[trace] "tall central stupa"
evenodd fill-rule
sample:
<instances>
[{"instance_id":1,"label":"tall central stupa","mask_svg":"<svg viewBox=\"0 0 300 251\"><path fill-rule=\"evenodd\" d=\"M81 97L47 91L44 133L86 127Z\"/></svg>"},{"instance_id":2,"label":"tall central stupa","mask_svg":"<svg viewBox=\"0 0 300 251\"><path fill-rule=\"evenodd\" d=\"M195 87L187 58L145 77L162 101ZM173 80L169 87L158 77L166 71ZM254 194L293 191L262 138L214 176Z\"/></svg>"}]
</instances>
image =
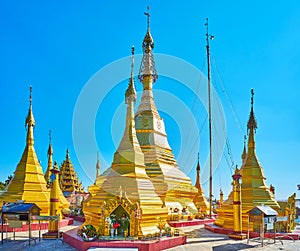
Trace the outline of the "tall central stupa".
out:
<instances>
[{"instance_id":1,"label":"tall central stupa","mask_svg":"<svg viewBox=\"0 0 300 251\"><path fill-rule=\"evenodd\" d=\"M154 47L154 42L150 32L150 14L146 13L148 17L148 24L147 31L142 44L143 52L143 56L139 73L139 79L143 86L143 91L140 105L135 116L136 129L138 140L145 157L146 171L154 184L156 193L160 196L164 203L169 208L176 208L180 209L185 208L190 212L194 213L198 213L198 210L194 204L193 199L196 195L198 191L192 184L190 178L180 170L172 152L172 150L168 142L167 136L163 119L160 116L155 105L152 88L158 77L155 65L154 57L152 51Z\"/></svg>"},{"instance_id":2,"label":"tall central stupa","mask_svg":"<svg viewBox=\"0 0 300 251\"><path fill-rule=\"evenodd\" d=\"M95 183L89 187L90 198L84 202L83 211L86 218L85 224L91 224L102 229L102 234L109 235L109 219L117 220L126 215L130 221L130 227L129 236L143 236L158 232L157 223L167 221L168 213L172 214L172 210L189 213L198 214L198 209L196 204L204 211L201 204L193 202L202 202L199 191L200 182L197 188L193 186L191 181L179 168L168 142L163 121L158 112L154 102L152 87L158 77L152 52L154 44L150 31L150 13L145 13L148 17L148 27L143 42L143 56L139 73L139 79L143 85L143 92L138 111L134 115L134 105L136 101L136 93L134 84L133 57L129 84L125 94L125 102L127 106L126 122L123 136L114 156L111 166L101 176L97 175Z\"/></svg>"}]
</instances>

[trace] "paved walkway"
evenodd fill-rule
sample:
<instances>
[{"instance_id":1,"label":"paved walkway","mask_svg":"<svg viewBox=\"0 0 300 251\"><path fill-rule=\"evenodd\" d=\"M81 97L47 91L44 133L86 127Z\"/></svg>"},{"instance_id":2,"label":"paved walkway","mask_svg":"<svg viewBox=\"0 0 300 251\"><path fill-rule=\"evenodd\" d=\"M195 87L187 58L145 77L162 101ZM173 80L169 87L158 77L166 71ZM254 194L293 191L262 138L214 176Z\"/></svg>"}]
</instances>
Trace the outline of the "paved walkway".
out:
<instances>
[{"instance_id":1,"label":"paved walkway","mask_svg":"<svg viewBox=\"0 0 300 251\"><path fill-rule=\"evenodd\" d=\"M278 240L274 244L274 240L265 240L265 243L263 247L261 247L261 243L251 240L248 244L246 240L237 240L229 239L227 235L213 233L209 231L202 227L192 227L188 228L182 228L187 236L187 244L185 245L167 249L169 251L225 251L234 251L238 250L249 251L255 251L260 250L267 251L282 250L291 251L300 250L300 241L295 241L283 240L282 242Z\"/></svg>"},{"instance_id":2,"label":"paved walkway","mask_svg":"<svg viewBox=\"0 0 300 251\"><path fill-rule=\"evenodd\" d=\"M167 251L210 251L208 250L217 251L233 251L238 250L249 251L258 251L256 250L271 251L278 250L293 251L300 250L300 241L288 241L284 240L282 243L277 240L275 244L271 243L261 248L261 244L253 241L247 244L247 240L239 240L239 241L230 239L225 235L213 233L199 226L194 226L192 227L181 228L187 235L187 244L185 245L169 249ZM12 233L8 233L9 239L4 239L4 245L0 245L0 250L5 250L10 251L15 250L30 251L51 250L55 249L55 251L75 251L76 249L65 243L60 240L51 240L31 241L30 247L27 238L29 232L16 233L16 240L12 241ZM65 231L76 227L82 223L74 221L74 225L65 227L60 230ZM38 237L38 231L33 231L33 237ZM6 238L6 233L4 233L4 238Z\"/></svg>"},{"instance_id":3,"label":"paved walkway","mask_svg":"<svg viewBox=\"0 0 300 251\"><path fill-rule=\"evenodd\" d=\"M64 251L74 251L78 250L65 243L63 243L61 239L49 240L50 239L43 240L42 238L40 242L38 239L39 233L38 231L32 231L32 235L35 239L35 241L31 240L31 245L29 245L28 236L28 232L16 232L16 240L13 240L13 233L4 233L4 243L2 246L0 241L0 250L10 251L14 250L31 251L54 250L59 251L57 250ZM74 225L64 227L60 230L63 231L67 231L76 227L82 224L83 223L74 221ZM41 230L41 234L47 232L46 230Z\"/></svg>"}]
</instances>

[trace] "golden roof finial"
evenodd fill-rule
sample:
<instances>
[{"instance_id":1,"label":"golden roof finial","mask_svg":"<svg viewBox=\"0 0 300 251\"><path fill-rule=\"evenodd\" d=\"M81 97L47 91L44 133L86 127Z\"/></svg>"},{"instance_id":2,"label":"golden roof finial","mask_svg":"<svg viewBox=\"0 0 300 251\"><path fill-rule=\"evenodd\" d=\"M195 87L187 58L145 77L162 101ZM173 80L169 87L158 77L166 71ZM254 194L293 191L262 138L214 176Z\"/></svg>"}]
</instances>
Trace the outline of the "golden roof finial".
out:
<instances>
[{"instance_id":1,"label":"golden roof finial","mask_svg":"<svg viewBox=\"0 0 300 251\"><path fill-rule=\"evenodd\" d=\"M97 163L96 168L99 169L100 169L100 162L99 155L99 151L97 151Z\"/></svg>"},{"instance_id":2,"label":"golden roof finial","mask_svg":"<svg viewBox=\"0 0 300 251\"><path fill-rule=\"evenodd\" d=\"M199 171L200 171L200 164L199 155L199 151L198 153L198 162L196 170Z\"/></svg>"},{"instance_id":3,"label":"golden roof finial","mask_svg":"<svg viewBox=\"0 0 300 251\"><path fill-rule=\"evenodd\" d=\"M255 144L254 135L256 131L257 127L257 124L256 119L254 114L254 110L253 106L254 102L254 91L255 90L251 89L251 109L249 119L247 124L248 134L248 151L252 153L253 152L255 148Z\"/></svg>"},{"instance_id":4,"label":"golden roof finial","mask_svg":"<svg viewBox=\"0 0 300 251\"><path fill-rule=\"evenodd\" d=\"M30 91L30 95L29 100L30 104L28 113L27 117L25 121L25 126L31 127L29 126L35 127L35 121L32 110L32 87L31 85L29 89Z\"/></svg>"},{"instance_id":5,"label":"golden roof finial","mask_svg":"<svg viewBox=\"0 0 300 251\"><path fill-rule=\"evenodd\" d=\"M251 108L249 120L247 125L248 129L248 130L253 129L254 129L254 132L257 128L257 124L254 114L253 103L254 105L254 91L255 90L251 89Z\"/></svg>"},{"instance_id":6,"label":"golden roof finial","mask_svg":"<svg viewBox=\"0 0 300 251\"><path fill-rule=\"evenodd\" d=\"M143 49L145 52L149 52L154 48L154 44L153 39L150 32L150 6L147 6L147 12L144 12L144 13L147 17L147 32L144 38L143 43Z\"/></svg>"},{"instance_id":7,"label":"golden roof finial","mask_svg":"<svg viewBox=\"0 0 300 251\"><path fill-rule=\"evenodd\" d=\"M30 95L29 100L30 104L28 114L25 121L25 128L27 125L27 136L26 141L27 145L29 145L33 146L34 144L33 129L35 126L35 121L32 110L32 88L31 85L29 89L30 91Z\"/></svg>"},{"instance_id":8,"label":"golden roof finial","mask_svg":"<svg viewBox=\"0 0 300 251\"><path fill-rule=\"evenodd\" d=\"M235 172L235 174L239 174L239 170L238 165L236 165Z\"/></svg>"},{"instance_id":9,"label":"golden roof finial","mask_svg":"<svg viewBox=\"0 0 300 251\"><path fill-rule=\"evenodd\" d=\"M143 49L143 56L140 68L139 75L139 79L143 84L144 77L147 76L152 76L153 83L157 80L158 76L156 71L154 59L152 52L152 51L154 47L154 42L150 32L150 8L148 5L147 10L149 12L144 12L144 13L147 17L147 31L143 41L142 47Z\"/></svg>"},{"instance_id":10,"label":"golden roof finial","mask_svg":"<svg viewBox=\"0 0 300 251\"><path fill-rule=\"evenodd\" d=\"M50 145L52 142L52 133L51 128L48 133Z\"/></svg>"},{"instance_id":11,"label":"golden roof finial","mask_svg":"<svg viewBox=\"0 0 300 251\"><path fill-rule=\"evenodd\" d=\"M238 169L238 165L236 165L235 172L232 176L233 180L238 180L242 177L240 173L240 170Z\"/></svg>"},{"instance_id":12,"label":"golden roof finial","mask_svg":"<svg viewBox=\"0 0 300 251\"><path fill-rule=\"evenodd\" d=\"M100 177L100 164L99 155L99 151L97 151L97 157L96 172L96 179L99 175Z\"/></svg>"},{"instance_id":13,"label":"golden roof finial","mask_svg":"<svg viewBox=\"0 0 300 251\"><path fill-rule=\"evenodd\" d=\"M134 45L132 45L131 52L131 76L132 80L134 76L134 56L135 50Z\"/></svg>"},{"instance_id":14,"label":"golden roof finial","mask_svg":"<svg viewBox=\"0 0 300 251\"><path fill-rule=\"evenodd\" d=\"M70 158L69 153L69 149L67 147L66 154L66 160L69 160Z\"/></svg>"},{"instance_id":15,"label":"golden roof finial","mask_svg":"<svg viewBox=\"0 0 300 251\"><path fill-rule=\"evenodd\" d=\"M48 181L50 178L51 169L52 169L53 160L52 158L53 154L52 141L51 131L50 129L48 134L49 136L49 145L47 153L48 157L48 164L46 172L44 176L46 181Z\"/></svg>"},{"instance_id":16,"label":"golden roof finial","mask_svg":"<svg viewBox=\"0 0 300 251\"><path fill-rule=\"evenodd\" d=\"M199 189L201 188L200 181L200 167L199 152L198 155L198 161L196 169L197 172L196 179L195 187Z\"/></svg>"},{"instance_id":17,"label":"golden roof finial","mask_svg":"<svg viewBox=\"0 0 300 251\"><path fill-rule=\"evenodd\" d=\"M48 153L48 157L51 155L53 155L52 142L52 134L51 136L52 132L50 129L48 134L49 136L49 144Z\"/></svg>"},{"instance_id":18,"label":"golden roof finial","mask_svg":"<svg viewBox=\"0 0 300 251\"><path fill-rule=\"evenodd\" d=\"M58 170L58 166L56 161L55 160L53 168L54 170Z\"/></svg>"},{"instance_id":19,"label":"golden roof finial","mask_svg":"<svg viewBox=\"0 0 300 251\"><path fill-rule=\"evenodd\" d=\"M128 104L130 103L128 102L136 102L136 92L134 84L134 50L134 46L132 46L131 51L131 76L129 82L128 87L125 93L125 103Z\"/></svg>"},{"instance_id":20,"label":"golden roof finial","mask_svg":"<svg viewBox=\"0 0 300 251\"><path fill-rule=\"evenodd\" d=\"M246 138L247 138L245 134L244 137L244 146L242 156L241 156L243 160L245 159L247 154L246 147Z\"/></svg>"},{"instance_id":21,"label":"golden roof finial","mask_svg":"<svg viewBox=\"0 0 300 251\"><path fill-rule=\"evenodd\" d=\"M30 86L30 106L32 103L32 86Z\"/></svg>"},{"instance_id":22,"label":"golden roof finial","mask_svg":"<svg viewBox=\"0 0 300 251\"><path fill-rule=\"evenodd\" d=\"M144 13L147 17L147 29L150 30L150 6L147 6L147 12L144 12Z\"/></svg>"}]
</instances>

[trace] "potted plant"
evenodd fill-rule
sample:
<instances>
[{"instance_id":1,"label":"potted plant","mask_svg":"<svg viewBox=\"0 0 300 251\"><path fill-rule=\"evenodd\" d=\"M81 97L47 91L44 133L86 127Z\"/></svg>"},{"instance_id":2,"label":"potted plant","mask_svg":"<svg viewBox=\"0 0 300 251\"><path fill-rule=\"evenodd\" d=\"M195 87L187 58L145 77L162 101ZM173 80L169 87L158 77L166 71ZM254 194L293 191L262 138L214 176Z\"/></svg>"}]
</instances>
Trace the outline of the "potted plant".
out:
<instances>
[{"instance_id":1,"label":"potted plant","mask_svg":"<svg viewBox=\"0 0 300 251\"><path fill-rule=\"evenodd\" d=\"M84 241L92 241L96 238L97 234L97 230L96 229L93 225L89 224L88 224L84 226L78 231L78 235L80 235Z\"/></svg>"},{"instance_id":2,"label":"potted plant","mask_svg":"<svg viewBox=\"0 0 300 251\"><path fill-rule=\"evenodd\" d=\"M157 227L159 230L160 237L162 237L162 231L165 227L166 224L160 217L159 220Z\"/></svg>"},{"instance_id":3,"label":"potted plant","mask_svg":"<svg viewBox=\"0 0 300 251\"><path fill-rule=\"evenodd\" d=\"M163 230L164 230L166 236L171 237L172 235L171 229L168 225L167 227L167 224L165 225Z\"/></svg>"}]
</instances>

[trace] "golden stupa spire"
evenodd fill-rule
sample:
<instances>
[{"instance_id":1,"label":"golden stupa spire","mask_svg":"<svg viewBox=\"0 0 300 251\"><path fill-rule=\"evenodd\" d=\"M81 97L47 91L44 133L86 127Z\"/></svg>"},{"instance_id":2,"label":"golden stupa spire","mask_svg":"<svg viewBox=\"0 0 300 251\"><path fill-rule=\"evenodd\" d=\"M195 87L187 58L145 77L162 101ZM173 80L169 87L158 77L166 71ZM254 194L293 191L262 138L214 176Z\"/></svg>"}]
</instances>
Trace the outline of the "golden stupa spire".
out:
<instances>
[{"instance_id":1,"label":"golden stupa spire","mask_svg":"<svg viewBox=\"0 0 300 251\"><path fill-rule=\"evenodd\" d=\"M29 100L30 104L28 114L25 121L25 127L27 127L27 137L26 141L27 145L34 145L33 128L34 130L35 125L35 121L32 110L32 88L30 85L30 96Z\"/></svg>"},{"instance_id":2,"label":"golden stupa spire","mask_svg":"<svg viewBox=\"0 0 300 251\"><path fill-rule=\"evenodd\" d=\"M205 197L200 181L200 167L199 152L198 154L198 161L196 169L197 173L195 187L197 190L197 194L194 196L193 201L200 215L204 214L205 216L209 211L209 205Z\"/></svg>"},{"instance_id":3,"label":"golden stupa spire","mask_svg":"<svg viewBox=\"0 0 300 251\"><path fill-rule=\"evenodd\" d=\"M132 130L134 127L134 105L136 101L136 92L134 84L134 46L132 46L131 51L131 75L127 89L125 93L125 102L127 105L127 110L126 129L127 127L130 131L129 136L131 142L132 140L132 135L131 137L132 131Z\"/></svg>"},{"instance_id":4,"label":"golden stupa spire","mask_svg":"<svg viewBox=\"0 0 300 251\"><path fill-rule=\"evenodd\" d=\"M134 156L139 155L143 155L139 145L138 140L136 136L135 124L134 115L134 107L136 100L136 92L134 82L134 47L132 47L131 52L131 75L127 89L125 93L125 103L127 104L126 123L124 132L123 136L116 153L113 162L116 163L120 162L121 158L123 158L123 161L130 163L135 162L137 158ZM131 153L134 152L134 154ZM138 163L141 164L143 163Z\"/></svg>"},{"instance_id":5,"label":"golden stupa spire","mask_svg":"<svg viewBox=\"0 0 300 251\"><path fill-rule=\"evenodd\" d=\"M256 131L257 127L257 125L256 118L255 118L253 106L254 102L254 91L255 90L251 89L251 109L249 119L247 124L248 134L248 151L254 151L255 149L255 142L254 135Z\"/></svg>"},{"instance_id":6,"label":"golden stupa spire","mask_svg":"<svg viewBox=\"0 0 300 251\"><path fill-rule=\"evenodd\" d=\"M134 46L132 46L131 53L131 76L130 78L128 87L125 93L125 103L128 104L131 102L136 102L136 92L134 84L134 55L135 49L134 51Z\"/></svg>"},{"instance_id":7,"label":"golden stupa spire","mask_svg":"<svg viewBox=\"0 0 300 251\"><path fill-rule=\"evenodd\" d=\"M196 169L197 173L195 187L199 189L201 185L200 184L200 165L199 156L199 152L198 155L198 161Z\"/></svg>"},{"instance_id":8,"label":"golden stupa spire","mask_svg":"<svg viewBox=\"0 0 300 251\"><path fill-rule=\"evenodd\" d=\"M96 180L97 178L98 177L100 176L100 162L99 157L99 153L97 150L97 157L96 172Z\"/></svg>"},{"instance_id":9,"label":"golden stupa spire","mask_svg":"<svg viewBox=\"0 0 300 251\"><path fill-rule=\"evenodd\" d=\"M67 147L66 154L66 160L69 161L70 160L69 149Z\"/></svg>"},{"instance_id":10,"label":"golden stupa spire","mask_svg":"<svg viewBox=\"0 0 300 251\"><path fill-rule=\"evenodd\" d=\"M182 209L189 205L189 212L197 214L203 200L203 194L202 189L198 189L192 185L191 179L180 170L168 141L164 121L160 116L156 107L153 94L152 87L158 76L156 71L153 53L154 43L150 31L150 14L149 11L145 13L148 19L148 23L147 32L142 44L143 52L143 56L138 77L143 86L143 91L140 104L135 115L135 128L138 140L145 157L146 172L153 181L156 192L164 202L164 205L169 208L174 208L174 201L178 202ZM198 202L194 203L193 200Z\"/></svg>"},{"instance_id":11,"label":"golden stupa spire","mask_svg":"<svg viewBox=\"0 0 300 251\"><path fill-rule=\"evenodd\" d=\"M152 51L154 47L154 42L150 32L150 8L148 5L147 10L148 11L143 13L147 16L147 31L143 41L142 47L143 49L143 56L141 64L138 78L144 85L144 89L150 88L151 89L152 82L154 83L157 79L158 77L155 65L154 57L153 56ZM148 82L150 81L144 81L145 77L150 77L152 80L150 85L148 85L149 83Z\"/></svg>"},{"instance_id":12,"label":"golden stupa spire","mask_svg":"<svg viewBox=\"0 0 300 251\"><path fill-rule=\"evenodd\" d=\"M45 175L45 180L48 181L49 181L51 172L50 170L52 169L53 161L53 155L54 151L53 153L52 143L52 139L51 130L49 130L49 145L47 153L48 157L48 165Z\"/></svg>"},{"instance_id":13,"label":"golden stupa spire","mask_svg":"<svg viewBox=\"0 0 300 251\"><path fill-rule=\"evenodd\" d=\"M246 135L244 135L244 145L243 152L241 156L243 162L245 160L247 155L246 146Z\"/></svg>"}]
</instances>

